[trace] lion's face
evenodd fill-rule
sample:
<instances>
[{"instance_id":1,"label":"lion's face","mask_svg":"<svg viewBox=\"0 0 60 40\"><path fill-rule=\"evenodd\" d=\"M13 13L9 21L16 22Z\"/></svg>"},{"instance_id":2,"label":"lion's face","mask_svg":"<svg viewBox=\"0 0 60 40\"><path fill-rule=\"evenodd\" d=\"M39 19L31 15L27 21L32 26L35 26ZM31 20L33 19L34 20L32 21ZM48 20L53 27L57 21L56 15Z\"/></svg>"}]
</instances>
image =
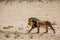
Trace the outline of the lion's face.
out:
<instances>
[{"instance_id":1,"label":"lion's face","mask_svg":"<svg viewBox=\"0 0 60 40\"><path fill-rule=\"evenodd\" d=\"M34 23L33 23L32 19L28 19L28 25L33 26Z\"/></svg>"}]
</instances>

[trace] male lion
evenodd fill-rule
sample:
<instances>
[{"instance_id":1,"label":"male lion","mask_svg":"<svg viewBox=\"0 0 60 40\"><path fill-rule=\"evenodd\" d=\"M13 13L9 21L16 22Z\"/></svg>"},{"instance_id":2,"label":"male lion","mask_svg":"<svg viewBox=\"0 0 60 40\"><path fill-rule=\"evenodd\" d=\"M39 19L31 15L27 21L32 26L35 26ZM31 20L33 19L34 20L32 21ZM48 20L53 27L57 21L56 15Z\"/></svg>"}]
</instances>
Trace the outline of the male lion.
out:
<instances>
[{"instance_id":1,"label":"male lion","mask_svg":"<svg viewBox=\"0 0 60 40\"><path fill-rule=\"evenodd\" d=\"M46 27L46 32L45 33L49 32L48 31L48 27L50 27L53 31L55 34L55 30L52 26L53 24L51 22L47 21L41 22L38 18L32 17L28 19L28 25L32 26L31 27L31 29L27 32L30 33L32 29L37 28L37 33L39 33L39 28L44 26L45 29Z\"/></svg>"}]
</instances>

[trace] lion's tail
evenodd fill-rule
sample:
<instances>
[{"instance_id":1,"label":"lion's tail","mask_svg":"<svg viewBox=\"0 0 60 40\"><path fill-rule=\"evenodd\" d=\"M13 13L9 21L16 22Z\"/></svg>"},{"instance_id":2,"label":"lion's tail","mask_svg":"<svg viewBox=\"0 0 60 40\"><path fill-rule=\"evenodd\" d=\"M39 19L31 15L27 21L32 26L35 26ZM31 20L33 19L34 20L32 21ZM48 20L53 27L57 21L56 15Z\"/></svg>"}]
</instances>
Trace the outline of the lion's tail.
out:
<instances>
[{"instance_id":1,"label":"lion's tail","mask_svg":"<svg viewBox=\"0 0 60 40\"><path fill-rule=\"evenodd\" d=\"M55 23L50 23L53 25L58 25Z\"/></svg>"}]
</instances>

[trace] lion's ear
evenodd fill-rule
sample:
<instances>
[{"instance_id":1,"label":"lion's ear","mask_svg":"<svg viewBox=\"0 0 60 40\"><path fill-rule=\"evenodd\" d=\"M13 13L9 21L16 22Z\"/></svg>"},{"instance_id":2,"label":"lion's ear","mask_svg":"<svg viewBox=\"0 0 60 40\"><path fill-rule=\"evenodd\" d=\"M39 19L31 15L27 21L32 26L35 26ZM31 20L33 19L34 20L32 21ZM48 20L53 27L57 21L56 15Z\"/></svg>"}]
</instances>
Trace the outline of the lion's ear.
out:
<instances>
[{"instance_id":1,"label":"lion's ear","mask_svg":"<svg viewBox=\"0 0 60 40\"><path fill-rule=\"evenodd\" d=\"M33 21L33 19L30 20Z\"/></svg>"},{"instance_id":2,"label":"lion's ear","mask_svg":"<svg viewBox=\"0 0 60 40\"><path fill-rule=\"evenodd\" d=\"M32 19L31 20L32 22Z\"/></svg>"}]
</instances>

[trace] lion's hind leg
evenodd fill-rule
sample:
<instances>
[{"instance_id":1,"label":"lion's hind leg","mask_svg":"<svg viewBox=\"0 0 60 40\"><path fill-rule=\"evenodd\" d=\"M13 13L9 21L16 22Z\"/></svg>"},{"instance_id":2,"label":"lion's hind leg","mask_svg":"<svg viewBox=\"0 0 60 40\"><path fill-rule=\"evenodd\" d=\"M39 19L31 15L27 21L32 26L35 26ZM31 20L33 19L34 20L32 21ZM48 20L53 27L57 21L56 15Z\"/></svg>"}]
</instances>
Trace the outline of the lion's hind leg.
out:
<instances>
[{"instance_id":1,"label":"lion's hind leg","mask_svg":"<svg viewBox=\"0 0 60 40\"><path fill-rule=\"evenodd\" d=\"M53 31L55 34L55 29L51 26L53 25L49 25L50 27Z\"/></svg>"}]
</instances>

